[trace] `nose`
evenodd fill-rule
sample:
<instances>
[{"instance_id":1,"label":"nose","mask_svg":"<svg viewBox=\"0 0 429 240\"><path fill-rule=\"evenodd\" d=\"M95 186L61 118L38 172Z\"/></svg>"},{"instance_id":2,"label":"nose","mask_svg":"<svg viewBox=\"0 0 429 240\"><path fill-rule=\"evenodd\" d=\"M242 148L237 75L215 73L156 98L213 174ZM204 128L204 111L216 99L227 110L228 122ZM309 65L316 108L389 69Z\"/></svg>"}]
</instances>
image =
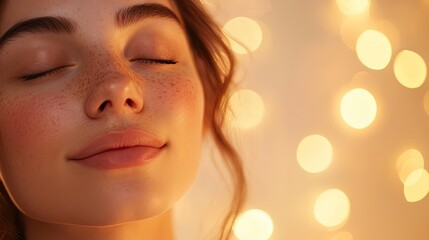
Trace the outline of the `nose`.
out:
<instances>
[{"instance_id":1,"label":"nose","mask_svg":"<svg viewBox=\"0 0 429 240\"><path fill-rule=\"evenodd\" d=\"M144 103L142 91L135 80L125 74L119 73L115 73L108 76L104 75L103 77L95 87L91 93L86 103L85 109L88 116L95 119L100 118L108 114L117 114L138 113L142 111Z\"/></svg>"}]
</instances>

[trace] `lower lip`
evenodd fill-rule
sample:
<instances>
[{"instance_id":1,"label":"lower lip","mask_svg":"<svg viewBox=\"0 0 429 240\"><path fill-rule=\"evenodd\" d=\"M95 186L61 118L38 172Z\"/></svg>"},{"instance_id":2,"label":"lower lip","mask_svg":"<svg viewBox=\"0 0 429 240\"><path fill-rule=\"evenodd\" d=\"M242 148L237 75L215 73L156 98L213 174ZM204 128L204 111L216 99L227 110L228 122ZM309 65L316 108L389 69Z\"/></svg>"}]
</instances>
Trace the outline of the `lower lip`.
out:
<instances>
[{"instance_id":1,"label":"lower lip","mask_svg":"<svg viewBox=\"0 0 429 240\"><path fill-rule=\"evenodd\" d=\"M143 146L135 146L137 147L132 147L112 150L106 151L84 159L80 160L76 160L76 162L92 168L107 170L112 169L116 169L132 167L140 166L145 164L149 162L153 159L160 154L163 148L159 148Z\"/></svg>"}]
</instances>

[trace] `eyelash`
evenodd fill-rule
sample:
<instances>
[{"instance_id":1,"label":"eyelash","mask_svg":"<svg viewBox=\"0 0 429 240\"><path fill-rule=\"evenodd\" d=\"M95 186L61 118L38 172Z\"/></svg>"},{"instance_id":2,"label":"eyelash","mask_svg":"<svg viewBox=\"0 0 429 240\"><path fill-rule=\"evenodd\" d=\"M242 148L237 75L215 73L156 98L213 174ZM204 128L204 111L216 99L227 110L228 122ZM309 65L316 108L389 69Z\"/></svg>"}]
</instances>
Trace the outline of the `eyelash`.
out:
<instances>
[{"instance_id":1,"label":"eyelash","mask_svg":"<svg viewBox=\"0 0 429 240\"><path fill-rule=\"evenodd\" d=\"M22 77L23 80L27 81L39 78L47 77L57 73L62 70L63 70L64 67L60 67L60 68L53 69L45 72L33 74ZM173 60L157 59L138 59L134 61L136 61L140 63L147 64L158 64L173 65L177 63L177 62Z\"/></svg>"},{"instance_id":2,"label":"eyelash","mask_svg":"<svg viewBox=\"0 0 429 240\"><path fill-rule=\"evenodd\" d=\"M140 62L138 63L151 64L164 64L168 65L169 64L173 65L177 63L177 62L173 60L157 59L137 59L134 61Z\"/></svg>"},{"instance_id":3,"label":"eyelash","mask_svg":"<svg viewBox=\"0 0 429 240\"><path fill-rule=\"evenodd\" d=\"M59 72L62 70L63 70L64 67L61 67L57 68L44 72L33 74L27 76L21 77L26 81L32 80L34 79L41 78L45 77L50 76Z\"/></svg>"}]
</instances>

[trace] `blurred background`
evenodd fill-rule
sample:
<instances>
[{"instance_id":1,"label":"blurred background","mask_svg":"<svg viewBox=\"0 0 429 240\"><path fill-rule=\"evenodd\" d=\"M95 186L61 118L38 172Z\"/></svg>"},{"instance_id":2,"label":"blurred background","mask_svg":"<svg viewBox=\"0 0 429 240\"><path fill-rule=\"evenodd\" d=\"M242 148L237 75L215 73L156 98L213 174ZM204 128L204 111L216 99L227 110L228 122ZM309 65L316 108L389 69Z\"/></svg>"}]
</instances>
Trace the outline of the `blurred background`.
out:
<instances>
[{"instance_id":1,"label":"blurred background","mask_svg":"<svg viewBox=\"0 0 429 240\"><path fill-rule=\"evenodd\" d=\"M429 0L202 0L228 35L246 47L248 51L231 40L240 64L237 79L240 86L231 97L231 108L234 113L229 119L233 132L234 142L244 159L246 173L249 179L249 198L234 228L234 238L241 240L429 240L429 178L427 162L429 158L429 91L427 77L429 27ZM212 159L220 157L213 150L213 143L208 142L203 150L201 172L193 188L178 204L175 210L176 234L179 239L208 239L219 225L219 220L226 211L231 190L220 166L213 164Z\"/></svg>"}]
</instances>

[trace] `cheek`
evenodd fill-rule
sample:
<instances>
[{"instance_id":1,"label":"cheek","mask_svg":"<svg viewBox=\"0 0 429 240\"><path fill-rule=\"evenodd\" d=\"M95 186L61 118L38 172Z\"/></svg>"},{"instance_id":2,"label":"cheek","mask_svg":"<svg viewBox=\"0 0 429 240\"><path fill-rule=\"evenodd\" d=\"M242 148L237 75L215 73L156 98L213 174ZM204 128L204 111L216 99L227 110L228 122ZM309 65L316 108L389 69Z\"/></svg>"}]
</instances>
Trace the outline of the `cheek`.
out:
<instances>
[{"instance_id":1,"label":"cheek","mask_svg":"<svg viewBox=\"0 0 429 240\"><path fill-rule=\"evenodd\" d=\"M57 132L60 129L61 121L58 116L60 116L62 102L61 98L47 98L42 95L34 95L33 94L23 97L17 97L13 99L4 100L1 105L0 133L3 139L11 146L29 147L35 144L40 140L44 141L51 138L53 133Z\"/></svg>"},{"instance_id":2,"label":"cheek","mask_svg":"<svg viewBox=\"0 0 429 240\"><path fill-rule=\"evenodd\" d=\"M152 91L157 94L153 96L154 101L153 105L147 102L148 112L150 108L157 109L157 119L161 119L166 122L157 121L158 124L166 127L169 132L168 134L169 138L168 143L169 149L168 164L164 165L162 171L164 174L163 181L166 181L164 185L168 186L170 192L179 197L187 190L194 180L199 166L200 151L202 142L203 132L204 96L202 86L198 77L186 76L182 77L179 75L173 78L164 77L163 81L158 82L156 91Z\"/></svg>"},{"instance_id":3,"label":"cheek","mask_svg":"<svg viewBox=\"0 0 429 240\"><path fill-rule=\"evenodd\" d=\"M17 96L4 97L0 103L0 134L1 152L0 165L3 177L8 178L4 181L11 185L18 186L16 185L24 186L26 181L37 175L43 174L44 164L47 164L47 157L60 154L62 149L58 147L56 143L67 125L67 121L64 117L64 108L65 102L63 97L59 95L55 96L50 93L43 94L24 94ZM10 182L6 182L9 178Z\"/></svg>"},{"instance_id":4,"label":"cheek","mask_svg":"<svg viewBox=\"0 0 429 240\"><path fill-rule=\"evenodd\" d=\"M157 86L155 91L152 91L157 94L154 97L155 104L164 106L158 106L158 111L163 110L165 114L173 115L169 119L177 123L185 124L189 123L196 124L202 119L204 104L204 97L201 83L198 77L194 76L193 77L177 75L174 77L163 76L160 74L159 78L160 80L156 82Z\"/></svg>"}]
</instances>

